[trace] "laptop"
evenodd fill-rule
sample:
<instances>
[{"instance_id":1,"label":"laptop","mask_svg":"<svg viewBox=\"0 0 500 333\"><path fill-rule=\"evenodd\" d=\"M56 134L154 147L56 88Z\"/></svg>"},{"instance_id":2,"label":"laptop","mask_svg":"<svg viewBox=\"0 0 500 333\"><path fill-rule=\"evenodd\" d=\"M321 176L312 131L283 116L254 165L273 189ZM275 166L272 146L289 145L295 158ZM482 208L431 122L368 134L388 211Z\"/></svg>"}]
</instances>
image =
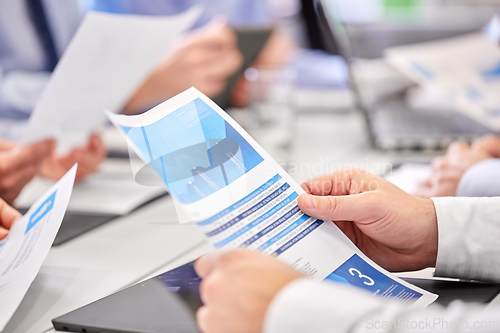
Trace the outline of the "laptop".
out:
<instances>
[{"instance_id":1,"label":"laptop","mask_svg":"<svg viewBox=\"0 0 500 333\"><path fill-rule=\"evenodd\" d=\"M72 332L101 333L127 333L131 332L140 333L198 333L195 317L196 312L202 304L199 294L199 285L201 280L196 274L193 267L194 261L130 287L57 318L52 321L55 329L59 331ZM403 279L440 296L435 303L447 305L451 302L459 299L468 302L489 303L500 291L500 285L476 283L407 278Z\"/></svg>"},{"instance_id":2,"label":"laptop","mask_svg":"<svg viewBox=\"0 0 500 333\"><path fill-rule=\"evenodd\" d=\"M328 7L324 6L320 0L316 0L316 14L326 46L334 53L338 50L346 62L349 69L349 77L352 90L356 101L357 107L363 114L368 131L370 142L374 147L384 150L396 150L401 149L418 150L422 149L433 150L445 149L449 143L458 140L470 142L479 137L493 132L492 130L478 123L454 109L437 109L433 110L412 108L406 104L405 96L391 96L374 102L367 98L368 92L363 90L354 72L353 67L357 60L357 55L353 50L348 34L344 25L335 15L334 1L330 1ZM429 40L435 39L432 33L419 37L421 42L426 36ZM325 11L327 9L332 15L327 15ZM439 38L445 38L441 31ZM387 45L387 38L383 42ZM455 32L450 32L450 37ZM371 44L376 44L373 40Z\"/></svg>"}]
</instances>

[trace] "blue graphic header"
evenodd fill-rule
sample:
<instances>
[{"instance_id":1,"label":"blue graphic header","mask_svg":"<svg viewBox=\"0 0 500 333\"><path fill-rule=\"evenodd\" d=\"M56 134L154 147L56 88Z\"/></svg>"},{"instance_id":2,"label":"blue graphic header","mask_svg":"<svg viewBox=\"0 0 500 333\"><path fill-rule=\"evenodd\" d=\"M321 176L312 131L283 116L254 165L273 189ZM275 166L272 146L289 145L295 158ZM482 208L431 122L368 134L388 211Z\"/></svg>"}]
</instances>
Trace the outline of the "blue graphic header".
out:
<instances>
[{"instance_id":1,"label":"blue graphic header","mask_svg":"<svg viewBox=\"0 0 500 333\"><path fill-rule=\"evenodd\" d=\"M25 234L26 233L32 228L48 213L52 210L54 203L57 190L53 193L53 194L46 199L44 203L40 204L42 205L31 215Z\"/></svg>"}]
</instances>

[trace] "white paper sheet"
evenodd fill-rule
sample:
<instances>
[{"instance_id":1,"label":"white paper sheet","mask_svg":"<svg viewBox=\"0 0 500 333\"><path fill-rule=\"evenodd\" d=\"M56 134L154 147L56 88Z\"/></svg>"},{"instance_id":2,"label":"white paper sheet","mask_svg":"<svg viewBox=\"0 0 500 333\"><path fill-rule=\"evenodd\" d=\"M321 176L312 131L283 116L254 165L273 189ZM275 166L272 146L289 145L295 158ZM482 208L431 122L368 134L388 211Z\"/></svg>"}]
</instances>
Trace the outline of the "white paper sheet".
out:
<instances>
[{"instance_id":1,"label":"white paper sheet","mask_svg":"<svg viewBox=\"0 0 500 333\"><path fill-rule=\"evenodd\" d=\"M2 331L16 310L37 274L50 249L58 231L66 210L71 194L77 168L76 164L68 173L38 200L23 217L14 223L7 238L0 242L0 302L1 306L0 317L0 331Z\"/></svg>"},{"instance_id":2,"label":"white paper sheet","mask_svg":"<svg viewBox=\"0 0 500 333\"><path fill-rule=\"evenodd\" d=\"M430 91L438 92L458 110L485 126L495 130L500 130L500 68L500 49L497 44L490 40L485 33L479 33L462 36L440 41L390 48L386 52L386 60L399 70Z\"/></svg>"},{"instance_id":3,"label":"white paper sheet","mask_svg":"<svg viewBox=\"0 0 500 333\"><path fill-rule=\"evenodd\" d=\"M317 280L328 279L365 289L382 298L390 297L414 306L425 306L435 300L436 296L403 281L379 267L369 259L331 222L317 220L301 213L297 205L297 197L304 192L298 184L230 117L207 97L195 89L191 88L142 115L128 116L108 114L113 123L120 129L139 156L158 172L174 199L178 213L196 222L215 248L230 248L243 247L276 257L303 273Z\"/></svg>"},{"instance_id":4,"label":"white paper sheet","mask_svg":"<svg viewBox=\"0 0 500 333\"><path fill-rule=\"evenodd\" d=\"M196 21L200 13L200 8L195 8L179 15L164 17L126 15L91 12L85 17L73 39L60 60L42 96L34 109L21 142L27 144L47 138L55 138L58 143L58 151L63 154L76 146L84 144L92 132L97 132L106 120L102 110L107 109L117 113L152 71L162 58L166 56L173 42Z\"/></svg>"}]
</instances>

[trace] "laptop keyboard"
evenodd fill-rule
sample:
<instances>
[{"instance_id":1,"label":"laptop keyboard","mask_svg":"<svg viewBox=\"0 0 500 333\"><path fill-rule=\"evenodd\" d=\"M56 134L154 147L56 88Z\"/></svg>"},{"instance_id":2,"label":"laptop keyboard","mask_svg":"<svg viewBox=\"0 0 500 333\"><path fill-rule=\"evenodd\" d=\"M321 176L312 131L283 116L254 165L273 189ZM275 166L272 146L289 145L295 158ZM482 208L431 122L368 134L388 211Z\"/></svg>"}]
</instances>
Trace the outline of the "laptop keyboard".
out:
<instances>
[{"instance_id":1,"label":"laptop keyboard","mask_svg":"<svg viewBox=\"0 0 500 333\"><path fill-rule=\"evenodd\" d=\"M439 111L435 112L414 110L399 107L397 108L388 108L378 109L372 116L372 124L378 147L389 149L407 148L414 149L423 148L440 149L445 148L451 142L457 140L471 141L481 136L492 133L492 130L480 125L464 115L454 112L445 112Z\"/></svg>"}]
</instances>

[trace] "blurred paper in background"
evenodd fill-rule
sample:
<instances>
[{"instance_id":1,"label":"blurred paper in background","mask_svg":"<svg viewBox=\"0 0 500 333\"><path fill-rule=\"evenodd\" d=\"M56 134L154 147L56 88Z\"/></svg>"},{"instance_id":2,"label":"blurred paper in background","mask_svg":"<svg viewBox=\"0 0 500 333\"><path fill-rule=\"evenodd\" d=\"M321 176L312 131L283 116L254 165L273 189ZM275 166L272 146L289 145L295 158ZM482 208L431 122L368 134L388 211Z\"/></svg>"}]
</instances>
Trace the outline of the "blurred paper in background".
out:
<instances>
[{"instance_id":1,"label":"blurred paper in background","mask_svg":"<svg viewBox=\"0 0 500 333\"><path fill-rule=\"evenodd\" d=\"M486 34L480 32L475 34L471 34L440 41L391 48L386 51L386 58L389 63L423 87L428 90L439 94L460 111L480 123L496 131L500 131L500 68L500 49L498 45L489 39Z\"/></svg>"},{"instance_id":2,"label":"blurred paper in background","mask_svg":"<svg viewBox=\"0 0 500 333\"><path fill-rule=\"evenodd\" d=\"M172 44L180 34L193 25L200 13L199 8L194 8L183 14L165 17L123 15L91 12L86 16L70 44L58 64L42 96L34 109L21 142L27 144L47 138L55 138L58 143L58 152L64 153L77 146L85 143L91 133L97 131L106 121L103 109L118 112L160 61L166 55Z\"/></svg>"}]
</instances>

